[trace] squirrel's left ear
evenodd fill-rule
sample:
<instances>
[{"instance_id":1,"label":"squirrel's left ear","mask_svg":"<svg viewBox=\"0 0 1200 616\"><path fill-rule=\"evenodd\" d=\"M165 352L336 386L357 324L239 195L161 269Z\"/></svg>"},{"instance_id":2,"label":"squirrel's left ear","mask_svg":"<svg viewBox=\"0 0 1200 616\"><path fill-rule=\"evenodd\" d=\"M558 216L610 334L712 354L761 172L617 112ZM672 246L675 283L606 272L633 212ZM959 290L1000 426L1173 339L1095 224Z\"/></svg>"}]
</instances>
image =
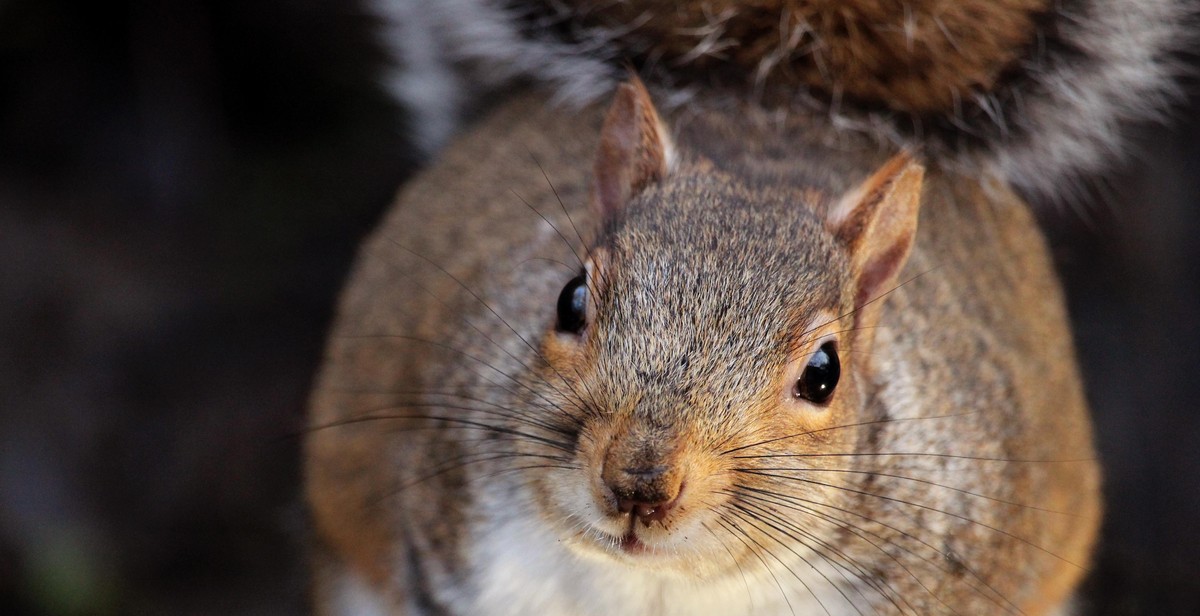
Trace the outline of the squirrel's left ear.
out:
<instances>
[{"instance_id":1,"label":"squirrel's left ear","mask_svg":"<svg viewBox=\"0 0 1200 616\"><path fill-rule=\"evenodd\" d=\"M620 85L615 99L608 111L601 133L594 169L591 205L595 218L603 224L617 216L632 198L647 186L666 177L674 163L673 147L645 86L634 76L630 81Z\"/></svg>"},{"instance_id":2,"label":"squirrel's left ear","mask_svg":"<svg viewBox=\"0 0 1200 616\"><path fill-rule=\"evenodd\" d=\"M907 260L916 232L924 172L924 168L905 152L891 159L863 183L843 196L830 210L827 216L827 225L847 249L851 258L852 274L857 286L853 307L860 312L860 319L873 320L878 314L879 298L894 287L899 272Z\"/></svg>"}]
</instances>

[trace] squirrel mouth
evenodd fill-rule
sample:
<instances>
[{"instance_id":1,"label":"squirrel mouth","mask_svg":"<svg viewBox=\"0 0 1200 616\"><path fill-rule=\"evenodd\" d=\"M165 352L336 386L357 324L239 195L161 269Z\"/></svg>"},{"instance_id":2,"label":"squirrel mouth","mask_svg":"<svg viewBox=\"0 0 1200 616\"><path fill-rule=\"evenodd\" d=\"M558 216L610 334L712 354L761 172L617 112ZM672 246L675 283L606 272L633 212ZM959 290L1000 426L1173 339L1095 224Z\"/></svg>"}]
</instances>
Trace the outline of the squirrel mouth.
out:
<instances>
[{"instance_id":1,"label":"squirrel mouth","mask_svg":"<svg viewBox=\"0 0 1200 616\"><path fill-rule=\"evenodd\" d=\"M633 555L645 553L649 548L638 539L633 529L631 528L624 536L619 539L619 547L622 552Z\"/></svg>"},{"instance_id":2,"label":"squirrel mouth","mask_svg":"<svg viewBox=\"0 0 1200 616\"><path fill-rule=\"evenodd\" d=\"M653 548L645 543L639 538L637 533L638 517L634 515L630 515L628 524L623 535L618 538L617 542L617 546L622 553L629 555L640 555L652 552Z\"/></svg>"},{"instance_id":3,"label":"squirrel mouth","mask_svg":"<svg viewBox=\"0 0 1200 616\"><path fill-rule=\"evenodd\" d=\"M616 546L621 552L627 555L642 555L656 552L654 546L646 544L639 536L638 530L639 522L647 531L655 522L665 530L668 526L666 520L666 512L674 506L683 490L682 485L676 496L671 502L653 506L639 505L622 508L622 513L626 518L627 523L624 528L623 534L616 538Z\"/></svg>"}]
</instances>

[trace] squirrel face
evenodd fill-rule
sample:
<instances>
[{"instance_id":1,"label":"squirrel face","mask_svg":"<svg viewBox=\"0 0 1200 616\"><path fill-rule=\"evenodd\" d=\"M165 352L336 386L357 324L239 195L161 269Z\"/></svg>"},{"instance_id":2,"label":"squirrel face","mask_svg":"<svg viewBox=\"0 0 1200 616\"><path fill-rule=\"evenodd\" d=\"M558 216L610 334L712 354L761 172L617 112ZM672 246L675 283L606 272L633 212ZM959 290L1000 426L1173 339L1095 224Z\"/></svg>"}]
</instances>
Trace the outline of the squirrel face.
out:
<instances>
[{"instance_id":1,"label":"squirrel face","mask_svg":"<svg viewBox=\"0 0 1200 616\"><path fill-rule=\"evenodd\" d=\"M556 302L548 302L548 326L540 348L544 363L533 387L558 410L554 420L577 437L570 465L539 470L531 486L546 523L581 553L701 576L739 569L756 546L769 548L783 534L803 537L807 531L777 513L789 509L823 514L813 506L838 507L848 491L803 471L825 467L860 445L858 426L871 420L862 388L881 297L894 285L915 233L922 169L902 154L849 194L832 199L813 190L756 190L734 181L704 161L680 162L644 88L637 82L623 86L606 120L596 165L592 207L603 228L581 273L566 284Z\"/></svg>"}]
</instances>

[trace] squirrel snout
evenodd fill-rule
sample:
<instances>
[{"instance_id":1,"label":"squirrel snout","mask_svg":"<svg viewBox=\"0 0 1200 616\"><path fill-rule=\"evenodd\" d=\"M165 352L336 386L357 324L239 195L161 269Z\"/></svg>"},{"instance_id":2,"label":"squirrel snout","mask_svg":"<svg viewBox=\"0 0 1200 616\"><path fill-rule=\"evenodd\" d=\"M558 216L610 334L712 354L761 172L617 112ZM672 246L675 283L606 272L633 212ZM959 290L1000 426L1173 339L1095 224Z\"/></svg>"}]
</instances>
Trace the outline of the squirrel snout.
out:
<instances>
[{"instance_id":1,"label":"squirrel snout","mask_svg":"<svg viewBox=\"0 0 1200 616\"><path fill-rule=\"evenodd\" d=\"M624 467L609 460L602 473L602 480L606 489L610 506L614 504L619 514L631 514L641 521L647 527L654 521L662 522L678 502L682 489L682 482L672 466L664 465Z\"/></svg>"}]
</instances>

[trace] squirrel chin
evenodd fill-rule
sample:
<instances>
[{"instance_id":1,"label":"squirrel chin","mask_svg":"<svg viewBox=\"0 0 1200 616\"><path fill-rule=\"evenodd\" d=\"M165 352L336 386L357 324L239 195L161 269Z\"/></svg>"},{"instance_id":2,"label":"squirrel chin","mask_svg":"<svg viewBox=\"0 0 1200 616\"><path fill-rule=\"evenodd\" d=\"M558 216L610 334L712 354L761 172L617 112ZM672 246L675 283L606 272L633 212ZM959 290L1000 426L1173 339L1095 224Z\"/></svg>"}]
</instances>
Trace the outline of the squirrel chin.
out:
<instances>
[{"instance_id":1,"label":"squirrel chin","mask_svg":"<svg viewBox=\"0 0 1200 616\"><path fill-rule=\"evenodd\" d=\"M558 516L545 516L543 529L550 534L562 536L562 543L568 546L579 555L609 563L615 562L662 571L673 571L693 576L697 574L695 563L713 561L704 555L720 548L707 544L704 539L702 514L694 512L667 522L656 521L644 523L631 514L609 516L593 511L586 515L592 519L580 519L576 516L570 516L566 525L558 527L550 520Z\"/></svg>"},{"instance_id":2,"label":"squirrel chin","mask_svg":"<svg viewBox=\"0 0 1200 616\"><path fill-rule=\"evenodd\" d=\"M648 570L653 572L678 575L687 579L706 578L720 573L716 571L698 569L698 564L719 561L705 556L705 550L694 545L646 543L634 530L619 537L595 530L579 531L566 543L579 555L591 560ZM725 561L730 558L725 554Z\"/></svg>"},{"instance_id":3,"label":"squirrel chin","mask_svg":"<svg viewBox=\"0 0 1200 616\"><path fill-rule=\"evenodd\" d=\"M638 565L668 566L677 561L686 561L689 556L684 551L689 553L698 551L692 542L685 545L671 537L678 533L656 532L649 532L630 516L623 524L607 520L598 525L589 525L584 529L576 528L566 543L577 551L587 555L600 556L609 560L613 559Z\"/></svg>"}]
</instances>

